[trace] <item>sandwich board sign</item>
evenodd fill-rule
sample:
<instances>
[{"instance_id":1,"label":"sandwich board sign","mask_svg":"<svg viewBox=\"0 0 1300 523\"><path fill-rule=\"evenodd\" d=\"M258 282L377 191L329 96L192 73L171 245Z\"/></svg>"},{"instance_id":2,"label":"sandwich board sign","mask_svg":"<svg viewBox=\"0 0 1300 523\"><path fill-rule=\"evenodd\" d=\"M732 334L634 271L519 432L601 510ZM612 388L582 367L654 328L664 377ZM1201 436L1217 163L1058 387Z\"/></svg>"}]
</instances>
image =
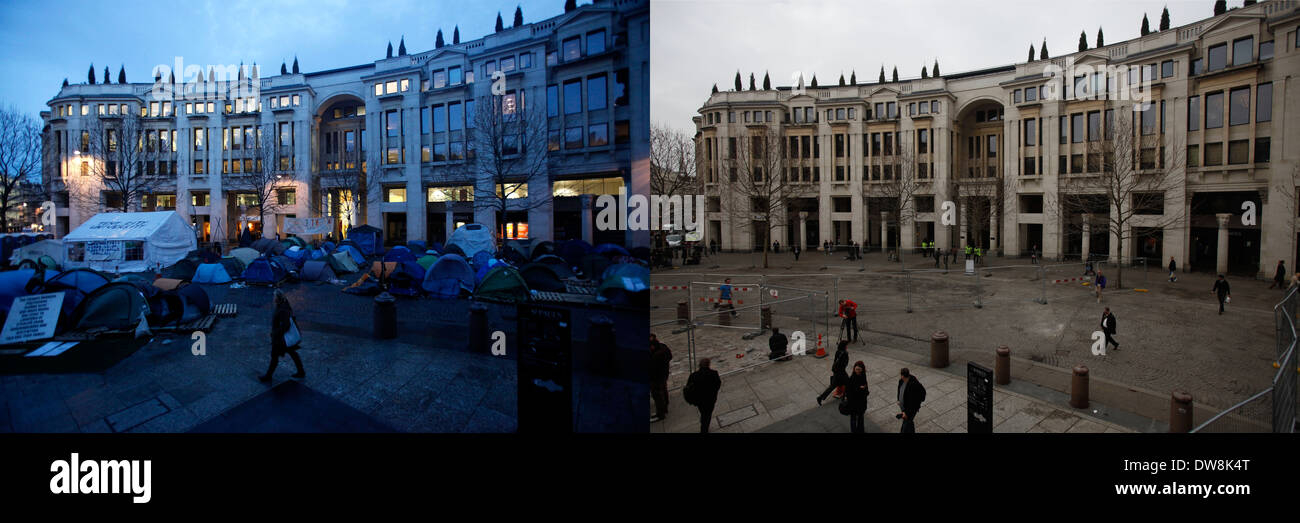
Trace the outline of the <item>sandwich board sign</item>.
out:
<instances>
[{"instance_id":1,"label":"sandwich board sign","mask_svg":"<svg viewBox=\"0 0 1300 523\"><path fill-rule=\"evenodd\" d=\"M0 334L0 344L18 343L38 339L52 338L55 333L64 296L61 292L16 297Z\"/></svg>"}]
</instances>

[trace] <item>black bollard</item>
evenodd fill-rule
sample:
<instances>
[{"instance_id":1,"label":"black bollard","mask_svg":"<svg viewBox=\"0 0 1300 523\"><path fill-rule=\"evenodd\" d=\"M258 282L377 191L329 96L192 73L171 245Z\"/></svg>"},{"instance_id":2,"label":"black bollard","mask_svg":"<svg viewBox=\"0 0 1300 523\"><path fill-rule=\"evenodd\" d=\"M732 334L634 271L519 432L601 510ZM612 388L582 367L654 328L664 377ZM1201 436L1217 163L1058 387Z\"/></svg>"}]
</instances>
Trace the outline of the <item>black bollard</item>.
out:
<instances>
[{"instance_id":1,"label":"black bollard","mask_svg":"<svg viewBox=\"0 0 1300 523\"><path fill-rule=\"evenodd\" d=\"M376 339L391 339L397 337L395 298L387 292L383 292L374 298L374 311L373 334Z\"/></svg>"},{"instance_id":2,"label":"black bollard","mask_svg":"<svg viewBox=\"0 0 1300 523\"><path fill-rule=\"evenodd\" d=\"M489 332L487 318L487 314L488 308L486 304L478 302L473 302L470 306L470 322L468 351L478 353L485 353L489 352Z\"/></svg>"}]
</instances>

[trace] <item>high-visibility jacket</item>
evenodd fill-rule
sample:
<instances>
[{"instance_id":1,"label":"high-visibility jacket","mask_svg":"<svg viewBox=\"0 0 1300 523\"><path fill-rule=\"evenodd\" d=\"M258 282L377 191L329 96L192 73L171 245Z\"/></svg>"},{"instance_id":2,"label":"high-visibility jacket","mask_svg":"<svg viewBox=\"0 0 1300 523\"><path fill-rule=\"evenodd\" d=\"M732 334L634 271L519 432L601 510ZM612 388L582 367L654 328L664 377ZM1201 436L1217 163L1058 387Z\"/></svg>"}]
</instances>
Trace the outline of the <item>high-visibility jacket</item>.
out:
<instances>
[{"instance_id":1,"label":"high-visibility jacket","mask_svg":"<svg viewBox=\"0 0 1300 523\"><path fill-rule=\"evenodd\" d=\"M968 246L965 247L965 254L969 255L972 254L972 247L968 245Z\"/></svg>"},{"instance_id":2,"label":"high-visibility jacket","mask_svg":"<svg viewBox=\"0 0 1300 523\"><path fill-rule=\"evenodd\" d=\"M981 248L976 248L975 250L975 254L977 257L983 255L983 249Z\"/></svg>"}]
</instances>

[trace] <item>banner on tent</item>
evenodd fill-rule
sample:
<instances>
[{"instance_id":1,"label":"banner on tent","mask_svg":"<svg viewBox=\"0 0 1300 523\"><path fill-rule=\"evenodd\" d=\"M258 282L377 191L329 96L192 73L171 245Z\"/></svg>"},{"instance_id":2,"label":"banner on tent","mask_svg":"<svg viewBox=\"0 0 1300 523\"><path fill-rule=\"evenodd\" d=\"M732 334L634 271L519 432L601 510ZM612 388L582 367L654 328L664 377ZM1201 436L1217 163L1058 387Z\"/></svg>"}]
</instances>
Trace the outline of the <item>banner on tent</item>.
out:
<instances>
[{"instance_id":1,"label":"banner on tent","mask_svg":"<svg viewBox=\"0 0 1300 523\"><path fill-rule=\"evenodd\" d=\"M85 243L85 261L105 261L120 260L124 258L124 244L120 241L90 241Z\"/></svg>"},{"instance_id":2,"label":"banner on tent","mask_svg":"<svg viewBox=\"0 0 1300 523\"><path fill-rule=\"evenodd\" d=\"M325 234L332 232L333 228L332 217L315 217L313 218L285 218L284 223L285 231L290 234L306 235Z\"/></svg>"},{"instance_id":3,"label":"banner on tent","mask_svg":"<svg viewBox=\"0 0 1300 523\"><path fill-rule=\"evenodd\" d=\"M59 319L59 314L65 294L61 292L21 296L15 299L0 335L0 344L18 343L31 340L49 338L53 336Z\"/></svg>"}]
</instances>

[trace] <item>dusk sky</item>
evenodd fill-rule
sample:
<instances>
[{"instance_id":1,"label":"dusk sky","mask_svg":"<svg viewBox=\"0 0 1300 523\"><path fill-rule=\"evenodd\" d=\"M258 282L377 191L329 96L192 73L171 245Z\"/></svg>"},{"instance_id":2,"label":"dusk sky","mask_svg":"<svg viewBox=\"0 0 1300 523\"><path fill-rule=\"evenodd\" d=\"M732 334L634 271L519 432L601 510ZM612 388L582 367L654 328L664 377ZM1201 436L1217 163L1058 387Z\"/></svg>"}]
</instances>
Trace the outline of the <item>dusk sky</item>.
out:
<instances>
[{"instance_id":1,"label":"dusk sky","mask_svg":"<svg viewBox=\"0 0 1300 523\"><path fill-rule=\"evenodd\" d=\"M1144 12L1148 16L1151 31L1158 29L1162 8L1168 5L1172 28L1212 16L1214 0L1093 0L1076 2L1049 0L654 0L652 7L651 90L652 122L694 133L692 120L716 83L721 91L733 89L735 72L740 69L746 89L751 71L760 87L764 73L769 71L773 87L791 85L791 74L801 70L824 86L837 84L841 72L847 80L855 69L859 83L876 81L883 64L887 77L897 65L900 79L919 78L921 66L931 67L937 58L942 73L955 73L1024 62L1031 43L1037 48L1045 38L1051 57L1077 52L1080 30L1092 47L1099 27L1104 29L1105 42L1112 44L1138 37ZM1243 0L1228 0L1228 8L1240 7Z\"/></svg>"},{"instance_id":2,"label":"dusk sky","mask_svg":"<svg viewBox=\"0 0 1300 523\"><path fill-rule=\"evenodd\" d=\"M0 106L15 106L36 118L67 78L70 83L85 83L90 63L95 64L97 80L101 82L105 65L109 67L114 84L124 63L128 82L150 82L155 65L172 65L179 55L186 65L232 65L257 62L264 76L277 75L282 61L291 65L295 54L304 73L368 63L383 58L390 40L396 50L403 34L410 54L434 48L436 31L442 28L446 43L451 44L453 28L459 24L462 42L492 33L498 10L509 28L517 5L521 6L526 24L562 14L565 0L486 0L480 1L382 0L359 2L336 0L246 0L85 2L6 0L0 8L0 54L5 75L0 75Z\"/></svg>"}]
</instances>

